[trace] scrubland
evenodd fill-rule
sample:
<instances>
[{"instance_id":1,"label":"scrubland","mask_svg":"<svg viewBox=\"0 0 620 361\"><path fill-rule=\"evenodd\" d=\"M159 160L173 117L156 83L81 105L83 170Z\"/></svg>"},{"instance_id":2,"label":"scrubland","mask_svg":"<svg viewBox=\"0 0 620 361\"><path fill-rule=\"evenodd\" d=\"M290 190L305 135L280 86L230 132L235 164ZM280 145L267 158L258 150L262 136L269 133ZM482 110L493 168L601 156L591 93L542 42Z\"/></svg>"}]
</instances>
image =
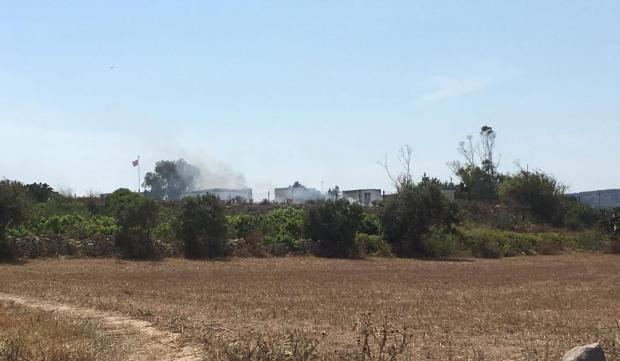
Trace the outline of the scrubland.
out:
<instances>
[{"instance_id":1,"label":"scrubland","mask_svg":"<svg viewBox=\"0 0 620 361\"><path fill-rule=\"evenodd\" d=\"M468 360L558 360L564 351L578 344L600 341L605 343L612 360L617 359L617 341L620 318L620 257L612 255L576 253L556 256L519 257L496 260L464 259L433 261L390 258L372 258L365 260L335 260L305 257L250 259L234 259L227 261L195 261L172 259L156 262L135 262L106 259L44 259L30 261L24 265L0 265L0 292L20 295L126 314L152 322L162 329L180 333L184 342L203 346L206 357L213 359L244 359L241 354L262 342L281 345L296 343L311 350L311 356L296 359L363 359L364 334L388 330L393 343L405 339L405 351L400 359ZM36 338L35 328L21 330ZM91 341L97 337L86 333L84 338ZM378 344L370 336L371 347ZM13 317L36 317L22 314Z\"/></svg>"}]
</instances>

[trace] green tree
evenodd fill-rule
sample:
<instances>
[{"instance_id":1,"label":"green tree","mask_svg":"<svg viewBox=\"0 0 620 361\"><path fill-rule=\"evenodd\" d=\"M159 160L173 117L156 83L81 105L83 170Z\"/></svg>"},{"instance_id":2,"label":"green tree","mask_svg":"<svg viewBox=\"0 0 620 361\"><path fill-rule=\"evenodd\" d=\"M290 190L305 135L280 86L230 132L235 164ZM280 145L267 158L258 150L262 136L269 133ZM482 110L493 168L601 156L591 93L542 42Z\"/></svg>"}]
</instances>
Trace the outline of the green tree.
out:
<instances>
[{"instance_id":1,"label":"green tree","mask_svg":"<svg viewBox=\"0 0 620 361\"><path fill-rule=\"evenodd\" d=\"M497 199L497 187L502 178L497 169L499 165L496 160L495 153L495 147L497 134L492 127L486 125L481 128L478 141L474 143L474 139L471 135L467 137L467 141L463 141L459 143L458 152L463 157L463 162L459 161L449 163L450 167L456 176L461 180L458 188L459 194L470 200L493 200Z\"/></svg>"},{"instance_id":2,"label":"green tree","mask_svg":"<svg viewBox=\"0 0 620 361\"><path fill-rule=\"evenodd\" d=\"M319 256L344 258L353 257L360 253L356 250L355 236L359 229L362 219L363 209L360 205L354 204L350 204L345 201L327 201L310 205L306 210L304 226L305 233L314 243Z\"/></svg>"},{"instance_id":3,"label":"green tree","mask_svg":"<svg viewBox=\"0 0 620 361\"><path fill-rule=\"evenodd\" d=\"M160 253L152 239L152 235L154 230L157 225L160 213L160 207L157 202L153 200L132 192L127 189L120 189L109 195L106 201L106 206L109 212L117 218L118 230L116 234L116 245L121 251L123 257L133 259L152 259L160 257Z\"/></svg>"},{"instance_id":4,"label":"green tree","mask_svg":"<svg viewBox=\"0 0 620 361\"><path fill-rule=\"evenodd\" d=\"M58 193L54 191L54 189L46 183L31 183L33 184L28 184L24 187L27 189L29 195L35 202L39 203L43 203L48 201L53 195L57 195Z\"/></svg>"},{"instance_id":5,"label":"green tree","mask_svg":"<svg viewBox=\"0 0 620 361\"><path fill-rule=\"evenodd\" d=\"M145 176L143 185L147 190L147 194L152 197L158 199L174 200L179 199L182 193L194 189L196 181L200 178L200 170L182 159L175 161L162 160L157 162L155 168L154 172L148 172Z\"/></svg>"},{"instance_id":6,"label":"green tree","mask_svg":"<svg viewBox=\"0 0 620 361\"><path fill-rule=\"evenodd\" d=\"M259 228L264 237L265 243L270 244L285 244L294 249L299 248L299 241L302 237L304 218L304 210L293 207L286 207L284 208L277 208L271 211L262 217Z\"/></svg>"},{"instance_id":7,"label":"green tree","mask_svg":"<svg viewBox=\"0 0 620 361\"><path fill-rule=\"evenodd\" d=\"M458 209L455 203L448 200L442 195L438 181L428 179L423 182L403 189L385 202L382 223L385 238L397 255L406 256L427 255L423 238L432 228L436 232L442 232L453 233L454 225L460 222L458 214Z\"/></svg>"},{"instance_id":8,"label":"green tree","mask_svg":"<svg viewBox=\"0 0 620 361\"><path fill-rule=\"evenodd\" d=\"M554 223L561 226L564 221L562 210L562 203L567 187L559 182L553 177L541 171L529 172L531 171L521 170L516 174L508 177L500 183L498 192L500 200L504 203L509 205L520 211L523 219L530 215L537 221L548 223Z\"/></svg>"},{"instance_id":9,"label":"green tree","mask_svg":"<svg viewBox=\"0 0 620 361\"><path fill-rule=\"evenodd\" d=\"M16 258L15 251L6 239L6 231L8 227L16 226L23 222L26 218L27 212L27 195L24 186L18 181L0 180L0 260L12 260Z\"/></svg>"},{"instance_id":10,"label":"green tree","mask_svg":"<svg viewBox=\"0 0 620 361\"><path fill-rule=\"evenodd\" d=\"M212 195L207 195L200 197L192 197L186 198L182 204L177 233L184 244L186 257L195 259L210 258L219 258L224 256L224 243L226 235L226 220L223 207L218 198Z\"/></svg>"}]
</instances>

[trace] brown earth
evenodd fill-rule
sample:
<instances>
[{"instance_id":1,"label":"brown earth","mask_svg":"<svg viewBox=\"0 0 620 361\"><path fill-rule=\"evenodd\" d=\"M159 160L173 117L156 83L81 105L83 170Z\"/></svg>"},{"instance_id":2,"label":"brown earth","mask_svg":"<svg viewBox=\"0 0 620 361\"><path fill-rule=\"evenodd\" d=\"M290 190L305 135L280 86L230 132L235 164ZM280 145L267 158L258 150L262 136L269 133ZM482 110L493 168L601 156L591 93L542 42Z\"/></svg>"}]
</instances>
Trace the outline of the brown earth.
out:
<instances>
[{"instance_id":1,"label":"brown earth","mask_svg":"<svg viewBox=\"0 0 620 361\"><path fill-rule=\"evenodd\" d=\"M238 259L222 262L192 261L173 259L157 262L130 262L114 260L82 260L60 259L34 260L22 266L0 265L0 292L69 305L90 312L111 312L147 321L158 329L180 334L173 342L200 345L211 337L237 338L252 335L272 335L296 329L311 335L328 333L320 350L326 354L334 350L355 347L357 334L353 331L355 323L370 313L377 320L406 327L413 336L416 359L558 360L563 352L576 345L601 341L618 330L620 319L620 260L618 256L598 254L573 254L557 256L521 257L497 260L428 261L399 259L329 260L306 257L255 259Z\"/></svg>"},{"instance_id":2,"label":"brown earth","mask_svg":"<svg viewBox=\"0 0 620 361\"><path fill-rule=\"evenodd\" d=\"M113 335L122 334L129 337L129 341L123 340L130 345L130 351L123 358L133 361L196 361L201 360L201 351L191 346L178 344L178 334L156 329L150 322L129 317L116 313L52 302L39 300L28 297L0 293L0 303L40 310L53 313L58 313L67 318L74 320L96 321L100 334L107 335Z\"/></svg>"}]
</instances>

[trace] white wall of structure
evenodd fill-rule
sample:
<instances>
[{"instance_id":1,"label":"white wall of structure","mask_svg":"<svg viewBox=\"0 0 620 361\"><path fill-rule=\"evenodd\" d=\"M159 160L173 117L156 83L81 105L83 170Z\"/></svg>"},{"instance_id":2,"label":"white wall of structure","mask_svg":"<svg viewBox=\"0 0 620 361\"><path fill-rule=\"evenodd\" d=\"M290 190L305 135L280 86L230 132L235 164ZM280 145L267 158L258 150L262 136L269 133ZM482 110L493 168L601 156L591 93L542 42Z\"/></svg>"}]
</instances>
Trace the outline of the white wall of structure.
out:
<instances>
[{"instance_id":1,"label":"white wall of structure","mask_svg":"<svg viewBox=\"0 0 620 361\"><path fill-rule=\"evenodd\" d=\"M313 188L299 187L286 187L284 188L275 188L275 202L280 203L284 203L303 204L309 201L315 201L324 199L324 195L319 191Z\"/></svg>"},{"instance_id":2,"label":"white wall of structure","mask_svg":"<svg viewBox=\"0 0 620 361\"><path fill-rule=\"evenodd\" d=\"M182 197L195 196L201 196L209 194L216 196L219 199L223 201L231 201L236 199L240 199L246 202L252 202L252 189L248 188L242 188L238 189L232 188L213 188L211 189L207 189L185 193Z\"/></svg>"},{"instance_id":3,"label":"white wall of structure","mask_svg":"<svg viewBox=\"0 0 620 361\"><path fill-rule=\"evenodd\" d=\"M383 200L382 191L379 189L359 189L357 190L346 190L342 192L342 197L350 202L355 203L361 204L365 206L369 206L380 202Z\"/></svg>"}]
</instances>

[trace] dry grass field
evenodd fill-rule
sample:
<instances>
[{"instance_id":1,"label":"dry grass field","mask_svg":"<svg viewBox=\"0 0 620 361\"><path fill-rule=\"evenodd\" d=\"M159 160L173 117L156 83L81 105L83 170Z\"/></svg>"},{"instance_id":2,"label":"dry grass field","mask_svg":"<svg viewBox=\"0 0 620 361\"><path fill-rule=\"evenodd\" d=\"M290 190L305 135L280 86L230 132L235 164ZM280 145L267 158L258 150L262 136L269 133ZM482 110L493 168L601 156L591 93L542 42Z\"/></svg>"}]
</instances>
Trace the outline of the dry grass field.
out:
<instances>
[{"instance_id":1,"label":"dry grass field","mask_svg":"<svg viewBox=\"0 0 620 361\"><path fill-rule=\"evenodd\" d=\"M57 314L5 305L0 305L0 360L21 361L39 360L52 361L65 361L69 360L82 361L92 361L101 359L110 360L123 360L125 356L128 345L123 342L121 337L114 338L99 331L99 326L97 322L68 319Z\"/></svg>"},{"instance_id":2,"label":"dry grass field","mask_svg":"<svg viewBox=\"0 0 620 361\"><path fill-rule=\"evenodd\" d=\"M321 358L345 358L338 351L356 349L360 325L369 317L378 325L385 322L411 337L410 347L413 360L558 360L563 352L578 344L604 341L614 361L613 335L620 329L620 257L600 254L574 254L557 256L520 257L497 260L429 261L400 259L330 260L307 257L294 258L240 259L214 262L173 259L157 262L132 262L106 259L98 260L47 259L30 261L24 265L0 265L0 292L123 314L149 321L161 329L181 333L184 342L204 346L206 354L213 355L232 340L239 340L238 347L251 344L258 336L277 341L294 331L306 340L320 340L317 352ZM212 357L226 359L222 352Z\"/></svg>"}]
</instances>

